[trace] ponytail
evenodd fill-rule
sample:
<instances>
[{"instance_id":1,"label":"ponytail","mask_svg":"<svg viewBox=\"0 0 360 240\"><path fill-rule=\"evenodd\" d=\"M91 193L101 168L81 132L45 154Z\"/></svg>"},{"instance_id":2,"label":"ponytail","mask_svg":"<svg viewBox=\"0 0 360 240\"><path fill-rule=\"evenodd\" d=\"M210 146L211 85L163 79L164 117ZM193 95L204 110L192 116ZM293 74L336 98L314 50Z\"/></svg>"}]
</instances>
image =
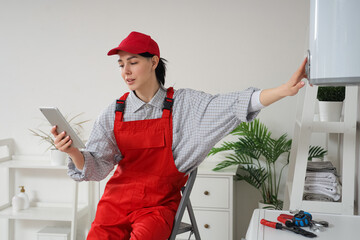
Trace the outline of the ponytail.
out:
<instances>
[{"instance_id":1,"label":"ponytail","mask_svg":"<svg viewBox=\"0 0 360 240\"><path fill-rule=\"evenodd\" d=\"M156 77L159 83L163 85L165 85L166 68L166 64L167 60L163 58L161 58L160 57L159 62L155 70ZM152 58L154 55L147 52L145 53L140 53L139 55L144 57L147 58Z\"/></svg>"}]
</instances>

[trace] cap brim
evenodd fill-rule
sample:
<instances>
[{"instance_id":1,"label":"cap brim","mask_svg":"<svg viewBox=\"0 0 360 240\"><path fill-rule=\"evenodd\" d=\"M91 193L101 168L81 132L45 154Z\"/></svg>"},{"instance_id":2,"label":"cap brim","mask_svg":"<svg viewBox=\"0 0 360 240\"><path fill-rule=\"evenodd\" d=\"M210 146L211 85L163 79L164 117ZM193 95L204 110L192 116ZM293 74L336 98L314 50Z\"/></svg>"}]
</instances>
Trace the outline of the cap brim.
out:
<instances>
[{"instance_id":1,"label":"cap brim","mask_svg":"<svg viewBox=\"0 0 360 240\"><path fill-rule=\"evenodd\" d=\"M111 49L107 54L109 56L118 54L119 51L121 51L117 48L113 48L115 49Z\"/></svg>"},{"instance_id":2,"label":"cap brim","mask_svg":"<svg viewBox=\"0 0 360 240\"><path fill-rule=\"evenodd\" d=\"M117 47L115 48L110 50L107 55L109 56L118 54L120 52L118 51L123 51L128 52L134 54L138 54L143 52L141 51L129 48L123 47Z\"/></svg>"}]
</instances>

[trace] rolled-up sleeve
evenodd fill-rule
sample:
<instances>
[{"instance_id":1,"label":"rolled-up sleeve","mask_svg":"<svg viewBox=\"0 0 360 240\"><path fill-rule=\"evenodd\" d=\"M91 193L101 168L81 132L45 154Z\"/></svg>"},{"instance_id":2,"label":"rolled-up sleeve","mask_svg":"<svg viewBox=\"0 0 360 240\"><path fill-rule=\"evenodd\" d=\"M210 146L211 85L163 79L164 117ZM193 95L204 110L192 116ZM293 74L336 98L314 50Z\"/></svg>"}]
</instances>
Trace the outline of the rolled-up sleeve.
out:
<instances>
[{"instance_id":1,"label":"rolled-up sleeve","mask_svg":"<svg viewBox=\"0 0 360 240\"><path fill-rule=\"evenodd\" d=\"M248 113L249 111L249 113L254 112L256 112L264 108L265 106L262 105L260 101L260 95L262 91L263 90L258 90L260 91L256 91L252 94L251 99L249 105Z\"/></svg>"},{"instance_id":2,"label":"rolled-up sleeve","mask_svg":"<svg viewBox=\"0 0 360 240\"><path fill-rule=\"evenodd\" d=\"M113 114L114 105L112 104L99 116L94 125L88 141L86 144L86 149L82 152L85 162L82 170L77 169L70 157L68 163L68 175L76 181L99 181L105 178L122 158L122 156L117 146L113 130L114 117Z\"/></svg>"},{"instance_id":3,"label":"rolled-up sleeve","mask_svg":"<svg viewBox=\"0 0 360 240\"><path fill-rule=\"evenodd\" d=\"M251 98L254 92L259 90L255 88L249 88L243 91L213 95L202 92L199 92L193 96L193 110L194 122L197 126L198 136L207 139L212 143L216 143L235 128L239 124L242 122L248 122L253 120L258 114L260 110L250 112L249 109Z\"/></svg>"}]
</instances>

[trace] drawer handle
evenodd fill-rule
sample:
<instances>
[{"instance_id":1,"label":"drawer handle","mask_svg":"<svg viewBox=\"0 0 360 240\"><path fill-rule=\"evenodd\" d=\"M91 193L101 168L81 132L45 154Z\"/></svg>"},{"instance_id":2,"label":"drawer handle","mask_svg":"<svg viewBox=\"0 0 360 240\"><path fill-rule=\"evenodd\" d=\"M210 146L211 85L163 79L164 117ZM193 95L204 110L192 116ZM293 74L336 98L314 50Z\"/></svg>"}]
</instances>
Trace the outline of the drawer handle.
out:
<instances>
[{"instance_id":1,"label":"drawer handle","mask_svg":"<svg viewBox=\"0 0 360 240\"><path fill-rule=\"evenodd\" d=\"M210 225L209 224L205 224L204 227L204 228L209 229L210 227Z\"/></svg>"},{"instance_id":2,"label":"drawer handle","mask_svg":"<svg viewBox=\"0 0 360 240\"><path fill-rule=\"evenodd\" d=\"M205 195L207 196L211 193L209 191L205 191L204 194Z\"/></svg>"}]
</instances>

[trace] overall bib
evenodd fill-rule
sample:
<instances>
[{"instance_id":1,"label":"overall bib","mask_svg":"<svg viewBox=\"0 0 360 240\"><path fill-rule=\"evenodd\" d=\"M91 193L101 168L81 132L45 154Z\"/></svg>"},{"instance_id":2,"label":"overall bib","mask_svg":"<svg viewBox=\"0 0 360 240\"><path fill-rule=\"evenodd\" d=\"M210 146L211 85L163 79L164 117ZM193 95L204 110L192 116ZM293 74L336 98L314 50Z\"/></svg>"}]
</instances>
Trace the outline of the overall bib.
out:
<instances>
[{"instance_id":1,"label":"overall bib","mask_svg":"<svg viewBox=\"0 0 360 240\"><path fill-rule=\"evenodd\" d=\"M119 163L115 172L106 185L104 193L98 204L96 215L87 238L89 240L129 240L166 240L170 235L174 219L181 197L180 191L187 181L187 177L176 168L172 152L172 117L173 89L169 88L164 103L162 118L135 121L123 122L123 115L126 99L129 93L124 94L117 102L114 126L114 132L117 144L122 154L123 158Z\"/></svg>"}]
</instances>

